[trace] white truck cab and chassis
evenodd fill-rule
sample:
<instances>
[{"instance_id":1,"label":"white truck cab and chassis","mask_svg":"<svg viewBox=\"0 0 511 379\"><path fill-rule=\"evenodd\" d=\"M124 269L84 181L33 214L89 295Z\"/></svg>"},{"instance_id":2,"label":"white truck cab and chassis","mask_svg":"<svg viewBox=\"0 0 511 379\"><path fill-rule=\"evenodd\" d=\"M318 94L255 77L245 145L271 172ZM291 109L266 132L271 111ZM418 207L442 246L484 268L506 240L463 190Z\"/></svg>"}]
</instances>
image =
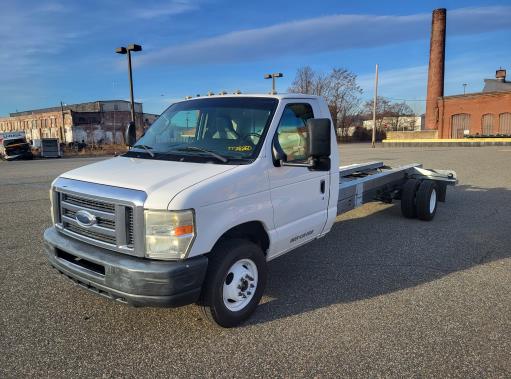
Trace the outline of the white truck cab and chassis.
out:
<instances>
[{"instance_id":1,"label":"white truck cab and chassis","mask_svg":"<svg viewBox=\"0 0 511 379\"><path fill-rule=\"evenodd\" d=\"M52 183L51 191L53 226L44 232L45 250L52 266L81 286L102 296L134 306L180 306L193 303L200 304L211 321L225 327L237 326L252 314L263 295L267 275L266 262L329 233L337 215L371 201L391 202L398 198L404 217L430 220L435 216L438 202L445 201L446 187L458 181L453 171L423 169L419 163L391 169L379 161L340 167L338 148L327 105L321 97L296 94L282 95L229 95L194 98L171 105L136 143L133 125L126 128L126 140L131 149L124 155L79 168L63 174Z\"/></svg>"}]
</instances>

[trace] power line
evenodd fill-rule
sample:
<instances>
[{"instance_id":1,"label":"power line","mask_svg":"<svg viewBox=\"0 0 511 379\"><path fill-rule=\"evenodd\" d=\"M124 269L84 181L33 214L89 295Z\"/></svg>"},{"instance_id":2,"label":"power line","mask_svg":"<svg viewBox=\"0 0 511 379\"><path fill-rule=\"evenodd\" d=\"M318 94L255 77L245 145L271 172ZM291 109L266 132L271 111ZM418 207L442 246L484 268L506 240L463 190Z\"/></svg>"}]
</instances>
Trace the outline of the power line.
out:
<instances>
[{"instance_id":1,"label":"power line","mask_svg":"<svg viewBox=\"0 0 511 379\"><path fill-rule=\"evenodd\" d=\"M428 101L425 99L404 99L388 97L384 97L390 100L399 101Z\"/></svg>"}]
</instances>

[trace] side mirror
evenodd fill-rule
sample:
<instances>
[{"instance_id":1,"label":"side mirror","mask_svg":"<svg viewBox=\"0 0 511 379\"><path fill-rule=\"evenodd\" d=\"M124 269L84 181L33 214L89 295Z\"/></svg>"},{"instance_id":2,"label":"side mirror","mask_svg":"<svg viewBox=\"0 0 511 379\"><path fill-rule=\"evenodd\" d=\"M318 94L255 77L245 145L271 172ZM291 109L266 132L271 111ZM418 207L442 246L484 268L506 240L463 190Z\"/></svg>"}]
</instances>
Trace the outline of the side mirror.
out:
<instances>
[{"instance_id":1,"label":"side mirror","mask_svg":"<svg viewBox=\"0 0 511 379\"><path fill-rule=\"evenodd\" d=\"M308 137L307 142L308 156L305 162L287 162L287 156L278 142L277 135L275 137L272 144L272 152L274 164L277 167L285 166L298 167L305 167L313 171L330 171L331 139L331 123L330 119L309 119L306 124Z\"/></svg>"},{"instance_id":2,"label":"side mirror","mask_svg":"<svg viewBox=\"0 0 511 379\"><path fill-rule=\"evenodd\" d=\"M322 119L311 119L307 120L307 127L309 138L309 147L308 153L310 158L314 159L329 158L331 151L331 123L330 119L324 118Z\"/></svg>"},{"instance_id":3,"label":"side mirror","mask_svg":"<svg viewBox=\"0 0 511 379\"><path fill-rule=\"evenodd\" d=\"M133 122L129 122L126 127L125 132L125 142L128 147L131 147L135 145L136 141L136 130L135 123Z\"/></svg>"}]
</instances>

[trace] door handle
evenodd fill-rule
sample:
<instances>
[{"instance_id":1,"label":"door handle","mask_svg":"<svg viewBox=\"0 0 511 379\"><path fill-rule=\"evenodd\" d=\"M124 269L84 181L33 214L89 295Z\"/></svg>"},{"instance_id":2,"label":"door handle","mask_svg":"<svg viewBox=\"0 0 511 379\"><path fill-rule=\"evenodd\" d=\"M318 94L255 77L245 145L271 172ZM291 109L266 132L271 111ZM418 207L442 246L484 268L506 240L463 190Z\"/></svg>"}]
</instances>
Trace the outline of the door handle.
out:
<instances>
[{"instance_id":1,"label":"door handle","mask_svg":"<svg viewBox=\"0 0 511 379\"><path fill-rule=\"evenodd\" d=\"M323 195L325 192L325 180L321 180L320 183L320 190Z\"/></svg>"}]
</instances>

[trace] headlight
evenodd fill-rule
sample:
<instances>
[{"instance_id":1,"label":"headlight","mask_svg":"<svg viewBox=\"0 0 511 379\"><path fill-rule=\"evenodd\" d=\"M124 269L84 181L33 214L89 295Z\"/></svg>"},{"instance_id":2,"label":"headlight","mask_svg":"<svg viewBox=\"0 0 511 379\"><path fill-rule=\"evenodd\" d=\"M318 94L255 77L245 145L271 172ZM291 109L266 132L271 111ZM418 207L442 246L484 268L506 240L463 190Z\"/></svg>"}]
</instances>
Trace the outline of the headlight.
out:
<instances>
[{"instance_id":1,"label":"headlight","mask_svg":"<svg viewBox=\"0 0 511 379\"><path fill-rule=\"evenodd\" d=\"M145 210L145 241L146 249L145 254L147 258L166 260L171 260L185 258L187 254L195 235L194 220L194 214L192 210L178 211L159 211Z\"/></svg>"}]
</instances>

